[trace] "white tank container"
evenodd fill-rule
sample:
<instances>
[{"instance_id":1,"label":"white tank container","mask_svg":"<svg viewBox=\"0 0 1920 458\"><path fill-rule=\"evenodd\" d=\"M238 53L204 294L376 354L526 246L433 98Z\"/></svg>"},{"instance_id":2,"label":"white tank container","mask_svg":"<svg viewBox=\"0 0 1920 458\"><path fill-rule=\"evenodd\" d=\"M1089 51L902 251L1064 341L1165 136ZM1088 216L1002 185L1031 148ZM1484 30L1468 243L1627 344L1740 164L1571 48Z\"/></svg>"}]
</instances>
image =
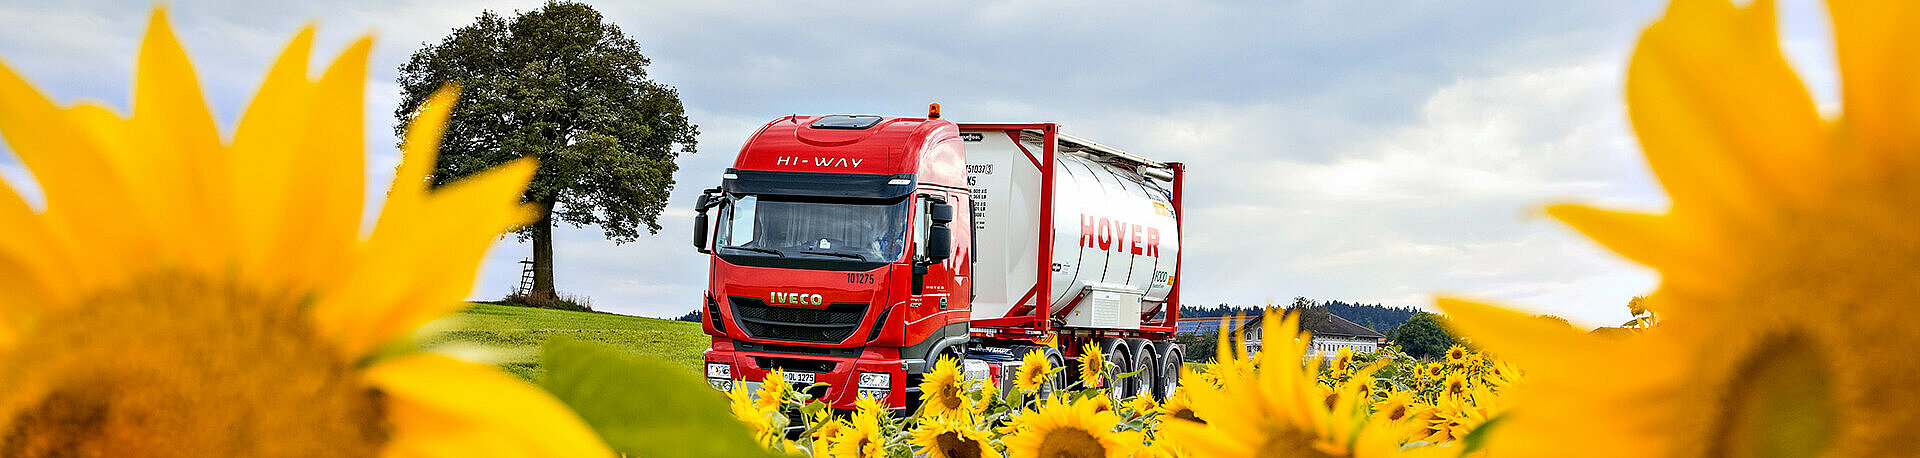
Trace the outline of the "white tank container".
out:
<instances>
[{"instance_id":1,"label":"white tank container","mask_svg":"<svg viewBox=\"0 0 1920 458\"><path fill-rule=\"evenodd\" d=\"M1138 329L1143 314L1150 315L1163 307L1170 289L1179 247L1176 221L1167 183L1143 176L1133 164L1064 141L1055 154L1056 171L1053 193L1054 219L1051 291L1045 293L1054 305L1052 311L1072 328ZM971 191L977 258L974 268L975 294L971 315L975 319L1004 317L1035 285L1040 236L1041 173L1034 163L1046 150L1036 134L1017 141L1002 130L968 130L963 126ZM1028 298L1022 310L1035 304Z\"/></svg>"}]
</instances>

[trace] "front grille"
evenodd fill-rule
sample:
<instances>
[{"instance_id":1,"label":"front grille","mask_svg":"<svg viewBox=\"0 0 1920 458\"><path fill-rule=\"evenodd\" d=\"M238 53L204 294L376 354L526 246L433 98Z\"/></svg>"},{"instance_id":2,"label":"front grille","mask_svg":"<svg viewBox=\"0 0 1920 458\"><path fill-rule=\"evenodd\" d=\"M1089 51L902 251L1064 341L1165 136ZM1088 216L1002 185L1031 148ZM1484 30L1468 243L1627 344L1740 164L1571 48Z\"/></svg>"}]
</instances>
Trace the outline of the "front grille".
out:
<instances>
[{"instance_id":1,"label":"front grille","mask_svg":"<svg viewBox=\"0 0 1920 458\"><path fill-rule=\"evenodd\" d=\"M737 325L751 337L764 339L821 343L835 343L843 341L858 329L868 304L862 303L833 303L822 309L798 307L770 306L756 298L729 296Z\"/></svg>"},{"instance_id":2,"label":"front grille","mask_svg":"<svg viewBox=\"0 0 1920 458\"><path fill-rule=\"evenodd\" d=\"M835 361L793 358L771 357L760 356L754 358L758 367L765 369L782 369L787 371L821 373L828 372L833 372L837 365Z\"/></svg>"}]
</instances>

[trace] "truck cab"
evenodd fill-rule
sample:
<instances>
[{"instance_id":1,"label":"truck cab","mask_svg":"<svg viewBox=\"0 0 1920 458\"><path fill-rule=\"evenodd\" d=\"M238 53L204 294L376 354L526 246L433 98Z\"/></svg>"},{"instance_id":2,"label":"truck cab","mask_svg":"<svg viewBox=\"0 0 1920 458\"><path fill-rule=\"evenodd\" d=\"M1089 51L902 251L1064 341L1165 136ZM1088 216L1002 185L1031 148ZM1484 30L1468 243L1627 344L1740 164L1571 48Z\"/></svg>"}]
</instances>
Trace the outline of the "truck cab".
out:
<instances>
[{"instance_id":1,"label":"truck cab","mask_svg":"<svg viewBox=\"0 0 1920 458\"><path fill-rule=\"evenodd\" d=\"M1159 162L1059 132L1053 123L954 123L938 118L937 106L924 118L861 115L787 116L762 125L745 143L718 187L705 190L696 203L694 246L709 257L709 281L702 297L703 326L713 345L704 355L707 379L716 389L757 388L774 369L782 369L789 381L836 409L852 409L861 394L871 395L898 412L917 408L919 379L943 356L962 362L967 378L1004 386L1023 356L1037 351L1055 367L1071 367L1082 348L1100 348L1112 396L1168 395L1178 383L1183 351L1171 338L1178 320L1181 193L1185 166L1176 162ZM1068 386L1065 376L1053 379L1053 390ZM1122 382L1117 373L1139 374Z\"/></svg>"},{"instance_id":2,"label":"truck cab","mask_svg":"<svg viewBox=\"0 0 1920 458\"><path fill-rule=\"evenodd\" d=\"M956 125L945 120L854 115L789 116L767 123L746 142L734 164L722 176L721 186L703 192L697 204L695 247L710 254L709 281L703 298L704 328L713 345L705 354L708 378L720 390L742 382L753 388L773 369L782 368L798 388L824 382L812 395L836 408L849 409L861 392L899 406L911 387L909 375L926 371L928 351L938 345L952 346L965 339L969 310L971 237L965 209L970 205L964 170L965 157Z\"/></svg>"}]
</instances>

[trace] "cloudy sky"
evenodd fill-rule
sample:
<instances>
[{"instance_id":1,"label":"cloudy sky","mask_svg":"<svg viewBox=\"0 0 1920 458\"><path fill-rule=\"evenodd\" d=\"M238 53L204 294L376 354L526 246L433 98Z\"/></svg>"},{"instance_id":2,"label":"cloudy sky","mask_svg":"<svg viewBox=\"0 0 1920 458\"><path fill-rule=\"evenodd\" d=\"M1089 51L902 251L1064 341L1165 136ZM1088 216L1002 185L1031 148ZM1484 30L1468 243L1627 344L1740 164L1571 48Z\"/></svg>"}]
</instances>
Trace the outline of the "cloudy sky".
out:
<instances>
[{"instance_id":1,"label":"cloudy sky","mask_svg":"<svg viewBox=\"0 0 1920 458\"><path fill-rule=\"evenodd\" d=\"M1067 132L1153 158L1190 164L1183 300L1191 305L1283 303L1296 296L1426 308L1439 293L1490 299L1596 326L1626 321L1625 300L1656 287L1657 274L1619 259L1538 213L1545 202L1576 201L1658 211L1667 201L1642 161L1624 113L1621 78L1635 36L1665 8L1660 0L1500 1L1463 2L1312 0L1267 2L1053 1L892 2L607 2L596 7L644 47L654 80L676 87L701 132L698 154L684 156L661 233L616 247L593 228L561 230L555 239L560 289L589 296L600 311L669 317L694 309L703 286L705 260L689 246L692 201L699 188L713 186L753 127L787 113L921 115L927 102L941 102L953 121L1059 121ZM369 183L385 185L397 160L390 128L398 93L395 70L416 49L490 9L507 14L540 6L538 1L247 1L174 1L169 12L224 126L232 126L269 64L300 25L318 24L316 56L328 59L362 33L376 36L368 98ZM95 99L126 107L132 64L151 4L141 2L0 0L0 59L58 100ZM1829 112L1836 97L1824 9L1812 1L1782 3L1784 47ZM511 289L531 248L507 238L493 248L471 296L494 299ZM29 173L0 145L0 175L35 200Z\"/></svg>"}]
</instances>

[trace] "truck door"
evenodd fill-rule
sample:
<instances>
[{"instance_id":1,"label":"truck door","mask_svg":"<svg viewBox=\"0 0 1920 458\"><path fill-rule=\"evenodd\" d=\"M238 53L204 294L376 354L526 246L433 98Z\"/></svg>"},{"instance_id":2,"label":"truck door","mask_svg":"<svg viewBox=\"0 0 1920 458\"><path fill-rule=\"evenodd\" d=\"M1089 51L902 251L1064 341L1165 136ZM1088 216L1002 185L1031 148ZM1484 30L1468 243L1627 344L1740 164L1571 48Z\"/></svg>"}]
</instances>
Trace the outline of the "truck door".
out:
<instances>
[{"instance_id":1,"label":"truck door","mask_svg":"<svg viewBox=\"0 0 1920 458\"><path fill-rule=\"evenodd\" d=\"M952 292L957 290L956 284L968 281L963 277L955 277L964 261L955 256L966 237L960 225L962 212L952 212L955 220L944 224L949 228L950 238L948 255L943 260L929 252L928 234L935 223L931 217L934 205L938 203L951 204L956 201L952 195L942 192L932 192L916 196L915 276L913 292L920 302L913 315L922 317L946 314L946 312L957 310ZM964 312L947 315L933 321L943 325L953 320L949 317L965 317Z\"/></svg>"}]
</instances>

